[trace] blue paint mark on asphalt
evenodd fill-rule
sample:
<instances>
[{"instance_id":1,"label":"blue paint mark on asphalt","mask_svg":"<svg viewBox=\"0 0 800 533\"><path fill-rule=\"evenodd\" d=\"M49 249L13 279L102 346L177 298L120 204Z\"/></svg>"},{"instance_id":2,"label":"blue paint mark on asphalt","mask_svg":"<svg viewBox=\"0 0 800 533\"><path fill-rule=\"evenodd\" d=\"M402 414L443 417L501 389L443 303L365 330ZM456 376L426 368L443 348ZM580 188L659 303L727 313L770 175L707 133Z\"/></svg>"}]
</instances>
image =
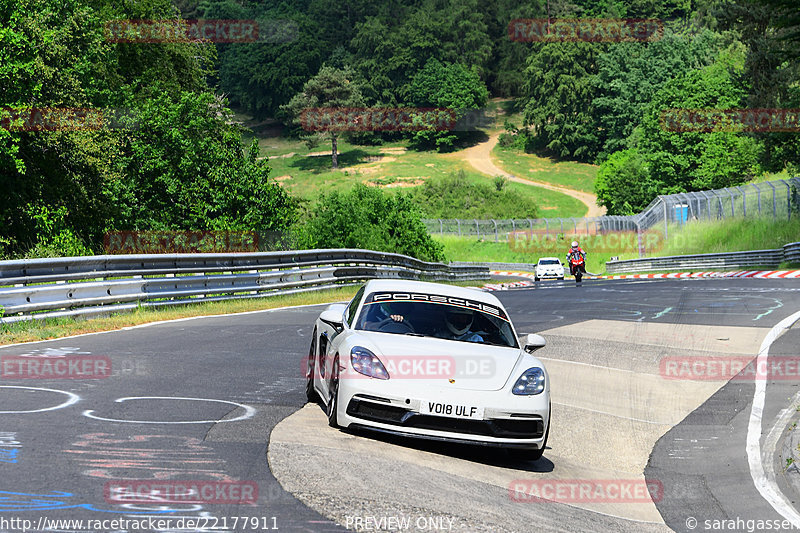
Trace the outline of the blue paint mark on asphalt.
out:
<instances>
[{"instance_id":1,"label":"blue paint mark on asphalt","mask_svg":"<svg viewBox=\"0 0 800 533\"><path fill-rule=\"evenodd\" d=\"M753 319L753 321L756 321L760 319L765 316L769 315L771 313L775 310L780 308L784 306L783 305L782 301L776 299L773 301L777 302L777 305L770 308L766 311L760 314Z\"/></svg>"},{"instance_id":2,"label":"blue paint mark on asphalt","mask_svg":"<svg viewBox=\"0 0 800 533\"><path fill-rule=\"evenodd\" d=\"M98 509L89 504L79 504L67 501L63 501L73 497L73 494L66 492L54 491L49 494L42 494L24 493L5 491L0 491L0 513L5 512L38 511L68 509L75 509L80 508L92 511L116 514L129 514L132 512L128 509L118 510L110 510ZM153 514L166 514L180 512L176 509L167 509L165 510L147 511Z\"/></svg>"},{"instance_id":3,"label":"blue paint mark on asphalt","mask_svg":"<svg viewBox=\"0 0 800 533\"><path fill-rule=\"evenodd\" d=\"M17 459L19 452L17 449L9 450L0 449L0 463L6 463L15 464L18 462Z\"/></svg>"},{"instance_id":4,"label":"blue paint mark on asphalt","mask_svg":"<svg viewBox=\"0 0 800 533\"><path fill-rule=\"evenodd\" d=\"M668 307L663 310L655 315L653 318L653 319L657 319L669 312L673 309L672 307Z\"/></svg>"}]
</instances>

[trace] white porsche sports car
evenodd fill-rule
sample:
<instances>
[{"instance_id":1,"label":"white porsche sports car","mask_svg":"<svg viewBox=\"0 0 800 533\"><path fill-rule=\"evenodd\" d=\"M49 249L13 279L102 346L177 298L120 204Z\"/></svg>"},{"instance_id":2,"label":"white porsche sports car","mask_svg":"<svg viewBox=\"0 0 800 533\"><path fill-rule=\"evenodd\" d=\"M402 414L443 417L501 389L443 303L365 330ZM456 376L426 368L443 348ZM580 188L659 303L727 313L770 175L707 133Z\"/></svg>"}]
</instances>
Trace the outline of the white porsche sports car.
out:
<instances>
[{"instance_id":1,"label":"white porsche sports car","mask_svg":"<svg viewBox=\"0 0 800 533\"><path fill-rule=\"evenodd\" d=\"M306 367L308 401L322 400L331 426L358 429L366 429L412 437L503 447L517 457L535 460L541 457L548 437L550 421L549 377L543 363L531 354L546 345L540 335L528 334L520 344L510 319L499 300L491 294L474 289L434 283L400 280L371 280L360 289L350 303L330 305L316 320Z\"/></svg>"}]
</instances>

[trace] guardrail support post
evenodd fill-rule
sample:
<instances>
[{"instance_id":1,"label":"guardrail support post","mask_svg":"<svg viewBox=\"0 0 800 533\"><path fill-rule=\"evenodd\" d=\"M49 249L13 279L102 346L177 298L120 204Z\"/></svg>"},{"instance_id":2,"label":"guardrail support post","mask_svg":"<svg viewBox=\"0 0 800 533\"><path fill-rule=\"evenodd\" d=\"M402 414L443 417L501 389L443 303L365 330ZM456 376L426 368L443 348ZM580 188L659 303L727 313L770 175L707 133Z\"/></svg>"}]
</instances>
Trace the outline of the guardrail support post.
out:
<instances>
[{"instance_id":1,"label":"guardrail support post","mask_svg":"<svg viewBox=\"0 0 800 533\"><path fill-rule=\"evenodd\" d=\"M786 185L787 189L787 219L790 220L791 218L791 188L789 184L786 180L780 180Z\"/></svg>"}]
</instances>

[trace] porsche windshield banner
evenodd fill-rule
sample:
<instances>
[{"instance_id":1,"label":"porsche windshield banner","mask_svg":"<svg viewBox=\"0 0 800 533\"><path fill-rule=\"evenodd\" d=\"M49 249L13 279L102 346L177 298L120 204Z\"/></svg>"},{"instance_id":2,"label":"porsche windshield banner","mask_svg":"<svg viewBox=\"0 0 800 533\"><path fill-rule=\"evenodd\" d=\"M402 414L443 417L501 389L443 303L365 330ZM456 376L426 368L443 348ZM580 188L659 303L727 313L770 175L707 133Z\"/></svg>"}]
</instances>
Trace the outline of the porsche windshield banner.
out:
<instances>
[{"instance_id":1,"label":"porsche windshield banner","mask_svg":"<svg viewBox=\"0 0 800 533\"><path fill-rule=\"evenodd\" d=\"M507 322L510 322L505 312L500 308L478 301L455 297L419 293L399 292L379 292L370 294L365 301L365 305L388 302L411 302L430 303L442 305L446 305L483 312L489 315L497 317Z\"/></svg>"}]
</instances>

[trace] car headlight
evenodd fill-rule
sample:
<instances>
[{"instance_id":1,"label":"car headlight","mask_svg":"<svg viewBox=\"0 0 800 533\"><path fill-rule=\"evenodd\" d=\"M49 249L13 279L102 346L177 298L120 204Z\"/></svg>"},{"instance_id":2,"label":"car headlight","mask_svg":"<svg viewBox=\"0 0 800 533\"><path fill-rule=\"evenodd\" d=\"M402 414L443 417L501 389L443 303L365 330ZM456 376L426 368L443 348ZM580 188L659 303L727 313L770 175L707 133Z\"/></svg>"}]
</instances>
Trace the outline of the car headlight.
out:
<instances>
[{"instance_id":1,"label":"car headlight","mask_svg":"<svg viewBox=\"0 0 800 533\"><path fill-rule=\"evenodd\" d=\"M351 349L351 363L354 370L361 374L371 377L384 380L388 380L390 376L379 358L369 350L359 346L357 346Z\"/></svg>"},{"instance_id":2,"label":"car headlight","mask_svg":"<svg viewBox=\"0 0 800 533\"><path fill-rule=\"evenodd\" d=\"M542 393L545 387L545 375L543 370L537 367L533 367L525 371L516 382L512 390L513 394L518 395L536 395Z\"/></svg>"}]
</instances>

